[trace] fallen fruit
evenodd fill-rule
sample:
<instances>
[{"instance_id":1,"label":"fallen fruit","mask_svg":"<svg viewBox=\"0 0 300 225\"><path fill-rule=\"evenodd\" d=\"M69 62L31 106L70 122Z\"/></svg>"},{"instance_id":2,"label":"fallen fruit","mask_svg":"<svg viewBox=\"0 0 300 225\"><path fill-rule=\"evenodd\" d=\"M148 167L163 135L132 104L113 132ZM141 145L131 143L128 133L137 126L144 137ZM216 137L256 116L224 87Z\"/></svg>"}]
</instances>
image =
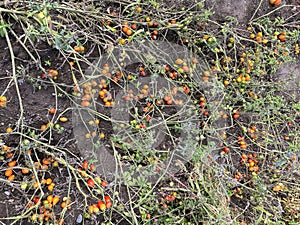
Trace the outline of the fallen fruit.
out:
<instances>
[{"instance_id":1,"label":"fallen fruit","mask_svg":"<svg viewBox=\"0 0 300 225\"><path fill-rule=\"evenodd\" d=\"M88 209L88 210L91 215L94 211L94 206L92 205L90 205Z\"/></svg>"},{"instance_id":2,"label":"fallen fruit","mask_svg":"<svg viewBox=\"0 0 300 225\"><path fill-rule=\"evenodd\" d=\"M108 202L106 202L105 206L107 209L111 207L112 206L112 202L110 201Z\"/></svg>"},{"instance_id":3,"label":"fallen fruit","mask_svg":"<svg viewBox=\"0 0 300 225\"><path fill-rule=\"evenodd\" d=\"M98 206L101 211L102 209L102 211L106 209L106 205L103 201L99 200L98 202Z\"/></svg>"},{"instance_id":4,"label":"fallen fruit","mask_svg":"<svg viewBox=\"0 0 300 225\"><path fill-rule=\"evenodd\" d=\"M49 112L51 115L55 114L56 110L55 108L51 108L50 107Z\"/></svg>"},{"instance_id":5,"label":"fallen fruit","mask_svg":"<svg viewBox=\"0 0 300 225\"><path fill-rule=\"evenodd\" d=\"M59 121L60 119L60 122L67 122L68 120L68 118L66 117L60 117Z\"/></svg>"},{"instance_id":6,"label":"fallen fruit","mask_svg":"<svg viewBox=\"0 0 300 225\"><path fill-rule=\"evenodd\" d=\"M10 127L9 126L6 130L6 133L12 133L13 129Z\"/></svg>"},{"instance_id":7,"label":"fallen fruit","mask_svg":"<svg viewBox=\"0 0 300 225\"><path fill-rule=\"evenodd\" d=\"M96 166L93 164L91 164L89 168L91 172L95 171L96 170Z\"/></svg>"},{"instance_id":8,"label":"fallen fruit","mask_svg":"<svg viewBox=\"0 0 300 225\"><path fill-rule=\"evenodd\" d=\"M29 173L29 169L27 168L22 168L22 174L28 174Z\"/></svg>"},{"instance_id":9,"label":"fallen fruit","mask_svg":"<svg viewBox=\"0 0 300 225\"><path fill-rule=\"evenodd\" d=\"M5 107L7 102L7 100L6 96L0 96L0 107Z\"/></svg>"},{"instance_id":10,"label":"fallen fruit","mask_svg":"<svg viewBox=\"0 0 300 225\"><path fill-rule=\"evenodd\" d=\"M87 170L89 165L87 161L85 159L82 164L82 168L85 170Z\"/></svg>"},{"instance_id":11,"label":"fallen fruit","mask_svg":"<svg viewBox=\"0 0 300 225\"><path fill-rule=\"evenodd\" d=\"M64 208L66 207L67 203L65 201L61 203L61 207Z\"/></svg>"},{"instance_id":12,"label":"fallen fruit","mask_svg":"<svg viewBox=\"0 0 300 225\"><path fill-rule=\"evenodd\" d=\"M281 33L278 37L278 38L281 42L285 42L286 40L284 33Z\"/></svg>"},{"instance_id":13,"label":"fallen fruit","mask_svg":"<svg viewBox=\"0 0 300 225\"><path fill-rule=\"evenodd\" d=\"M53 203L52 201L53 205L56 205L60 200L61 199L57 196L54 196L53 199Z\"/></svg>"},{"instance_id":14,"label":"fallen fruit","mask_svg":"<svg viewBox=\"0 0 300 225\"><path fill-rule=\"evenodd\" d=\"M47 201L50 203L54 202L53 201L53 197L54 196L51 195L47 196Z\"/></svg>"},{"instance_id":15,"label":"fallen fruit","mask_svg":"<svg viewBox=\"0 0 300 225\"><path fill-rule=\"evenodd\" d=\"M89 179L87 182L88 186L92 188L95 186L94 180L93 179Z\"/></svg>"},{"instance_id":16,"label":"fallen fruit","mask_svg":"<svg viewBox=\"0 0 300 225\"><path fill-rule=\"evenodd\" d=\"M16 165L16 161L14 160L9 162L8 163L9 168L10 167L14 167Z\"/></svg>"},{"instance_id":17,"label":"fallen fruit","mask_svg":"<svg viewBox=\"0 0 300 225\"><path fill-rule=\"evenodd\" d=\"M270 0L270 2L269 0L270 4L275 5L273 6L277 6L280 5L281 1L282 0Z\"/></svg>"},{"instance_id":18,"label":"fallen fruit","mask_svg":"<svg viewBox=\"0 0 300 225\"><path fill-rule=\"evenodd\" d=\"M9 181L13 181L15 177L15 175L13 174L7 178Z\"/></svg>"},{"instance_id":19,"label":"fallen fruit","mask_svg":"<svg viewBox=\"0 0 300 225\"><path fill-rule=\"evenodd\" d=\"M6 170L5 171L5 175L6 177L10 177L13 173L12 169L8 169Z\"/></svg>"},{"instance_id":20,"label":"fallen fruit","mask_svg":"<svg viewBox=\"0 0 300 225\"><path fill-rule=\"evenodd\" d=\"M111 202L111 200L110 196L106 195L104 198L105 202Z\"/></svg>"},{"instance_id":21,"label":"fallen fruit","mask_svg":"<svg viewBox=\"0 0 300 225\"><path fill-rule=\"evenodd\" d=\"M241 116L237 113L234 113L233 118L235 119L237 119Z\"/></svg>"},{"instance_id":22,"label":"fallen fruit","mask_svg":"<svg viewBox=\"0 0 300 225\"><path fill-rule=\"evenodd\" d=\"M104 180L101 182L101 186L103 187L107 186L108 182Z\"/></svg>"}]
</instances>

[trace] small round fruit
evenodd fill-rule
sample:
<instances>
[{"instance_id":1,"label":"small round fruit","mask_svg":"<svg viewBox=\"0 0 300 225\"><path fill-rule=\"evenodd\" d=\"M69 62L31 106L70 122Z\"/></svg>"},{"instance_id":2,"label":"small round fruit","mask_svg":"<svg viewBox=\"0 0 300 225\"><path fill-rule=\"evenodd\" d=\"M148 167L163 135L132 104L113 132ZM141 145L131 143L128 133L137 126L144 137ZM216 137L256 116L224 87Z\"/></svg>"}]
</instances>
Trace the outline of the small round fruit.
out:
<instances>
[{"instance_id":1,"label":"small round fruit","mask_svg":"<svg viewBox=\"0 0 300 225\"><path fill-rule=\"evenodd\" d=\"M13 181L15 179L15 175L13 174L7 178L9 181Z\"/></svg>"},{"instance_id":2,"label":"small round fruit","mask_svg":"<svg viewBox=\"0 0 300 225\"><path fill-rule=\"evenodd\" d=\"M99 200L98 202L98 206L101 211L102 209L102 211L106 209L106 205L103 201Z\"/></svg>"},{"instance_id":3,"label":"small round fruit","mask_svg":"<svg viewBox=\"0 0 300 225\"><path fill-rule=\"evenodd\" d=\"M285 35L284 34L280 34L278 37L278 38L281 42L285 42L286 40Z\"/></svg>"},{"instance_id":4,"label":"small round fruit","mask_svg":"<svg viewBox=\"0 0 300 225\"><path fill-rule=\"evenodd\" d=\"M60 198L58 196L54 196L53 199L53 200L52 204L55 205L60 201Z\"/></svg>"},{"instance_id":5,"label":"small round fruit","mask_svg":"<svg viewBox=\"0 0 300 225\"><path fill-rule=\"evenodd\" d=\"M48 197L47 195L47 201L50 203L52 203L54 198L53 195L49 195Z\"/></svg>"},{"instance_id":6,"label":"small round fruit","mask_svg":"<svg viewBox=\"0 0 300 225\"><path fill-rule=\"evenodd\" d=\"M51 115L55 114L56 110L55 108L51 108L50 107L49 112Z\"/></svg>"},{"instance_id":7,"label":"small round fruit","mask_svg":"<svg viewBox=\"0 0 300 225\"><path fill-rule=\"evenodd\" d=\"M25 174L24 175L29 173L29 169L27 168L22 168L21 172L23 173L21 174Z\"/></svg>"},{"instance_id":8,"label":"small round fruit","mask_svg":"<svg viewBox=\"0 0 300 225\"><path fill-rule=\"evenodd\" d=\"M94 180L93 179L89 179L87 182L88 186L92 188L95 186Z\"/></svg>"},{"instance_id":9,"label":"small round fruit","mask_svg":"<svg viewBox=\"0 0 300 225\"><path fill-rule=\"evenodd\" d=\"M231 150L227 147L226 147L222 150L226 153L227 153Z\"/></svg>"},{"instance_id":10,"label":"small round fruit","mask_svg":"<svg viewBox=\"0 0 300 225\"><path fill-rule=\"evenodd\" d=\"M37 14L37 18L40 19L40 20L45 18L45 15L43 11L42 11Z\"/></svg>"},{"instance_id":11,"label":"small round fruit","mask_svg":"<svg viewBox=\"0 0 300 225\"><path fill-rule=\"evenodd\" d=\"M279 6L281 4L281 0L271 0L269 1L270 3L271 4L275 6Z\"/></svg>"},{"instance_id":12,"label":"small round fruit","mask_svg":"<svg viewBox=\"0 0 300 225\"><path fill-rule=\"evenodd\" d=\"M104 187L108 185L108 182L104 180L101 182L101 186Z\"/></svg>"},{"instance_id":13,"label":"small round fruit","mask_svg":"<svg viewBox=\"0 0 300 225\"><path fill-rule=\"evenodd\" d=\"M61 204L61 207L64 208L65 208L67 204L64 200Z\"/></svg>"},{"instance_id":14,"label":"small round fruit","mask_svg":"<svg viewBox=\"0 0 300 225\"><path fill-rule=\"evenodd\" d=\"M82 168L85 170L87 170L89 165L87 161L85 159L82 164Z\"/></svg>"},{"instance_id":15,"label":"small round fruit","mask_svg":"<svg viewBox=\"0 0 300 225\"><path fill-rule=\"evenodd\" d=\"M106 195L104 198L105 202L111 202L111 200L110 196Z\"/></svg>"},{"instance_id":16,"label":"small round fruit","mask_svg":"<svg viewBox=\"0 0 300 225\"><path fill-rule=\"evenodd\" d=\"M51 178L47 178L45 183L48 185L50 185L52 183L52 179Z\"/></svg>"},{"instance_id":17,"label":"small round fruit","mask_svg":"<svg viewBox=\"0 0 300 225\"><path fill-rule=\"evenodd\" d=\"M112 205L112 202L110 201L108 202L106 202L105 206L108 210Z\"/></svg>"},{"instance_id":18,"label":"small round fruit","mask_svg":"<svg viewBox=\"0 0 300 225\"><path fill-rule=\"evenodd\" d=\"M88 209L88 211L91 215L94 211L94 206L92 205L90 205Z\"/></svg>"},{"instance_id":19,"label":"small round fruit","mask_svg":"<svg viewBox=\"0 0 300 225\"><path fill-rule=\"evenodd\" d=\"M6 130L6 133L12 133L13 129L10 127L9 126Z\"/></svg>"},{"instance_id":20,"label":"small round fruit","mask_svg":"<svg viewBox=\"0 0 300 225\"><path fill-rule=\"evenodd\" d=\"M137 7L136 10L137 13L139 13L143 10L142 9L141 7Z\"/></svg>"},{"instance_id":21,"label":"small round fruit","mask_svg":"<svg viewBox=\"0 0 300 225\"><path fill-rule=\"evenodd\" d=\"M235 119L237 119L241 116L237 113L234 113L233 118Z\"/></svg>"},{"instance_id":22,"label":"small round fruit","mask_svg":"<svg viewBox=\"0 0 300 225\"><path fill-rule=\"evenodd\" d=\"M12 169L9 169L5 170L5 176L8 177L9 177L13 174L13 170Z\"/></svg>"},{"instance_id":23,"label":"small round fruit","mask_svg":"<svg viewBox=\"0 0 300 225\"><path fill-rule=\"evenodd\" d=\"M130 29L129 28L126 32L127 35L130 36L132 35L133 31Z\"/></svg>"},{"instance_id":24,"label":"small round fruit","mask_svg":"<svg viewBox=\"0 0 300 225\"><path fill-rule=\"evenodd\" d=\"M93 171L92 172L96 170L96 166L93 164L91 164L89 168L91 170L89 171Z\"/></svg>"},{"instance_id":25,"label":"small round fruit","mask_svg":"<svg viewBox=\"0 0 300 225\"><path fill-rule=\"evenodd\" d=\"M9 168L10 167L14 167L16 165L16 161L14 160L9 162L8 163Z\"/></svg>"},{"instance_id":26,"label":"small round fruit","mask_svg":"<svg viewBox=\"0 0 300 225\"><path fill-rule=\"evenodd\" d=\"M59 121L60 119L60 122L67 122L68 120L68 118L66 117L60 117Z\"/></svg>"},{"instance_id":27,"label":"small round fruit","mask_svg":"<svg viewBox=\"0 0 300 225\"><path fill-rule=\"evenodd\" d=\"M99 212L100 211L98 207L93 207L93 213L98 214Z\"/></svg>"}]
</instances>

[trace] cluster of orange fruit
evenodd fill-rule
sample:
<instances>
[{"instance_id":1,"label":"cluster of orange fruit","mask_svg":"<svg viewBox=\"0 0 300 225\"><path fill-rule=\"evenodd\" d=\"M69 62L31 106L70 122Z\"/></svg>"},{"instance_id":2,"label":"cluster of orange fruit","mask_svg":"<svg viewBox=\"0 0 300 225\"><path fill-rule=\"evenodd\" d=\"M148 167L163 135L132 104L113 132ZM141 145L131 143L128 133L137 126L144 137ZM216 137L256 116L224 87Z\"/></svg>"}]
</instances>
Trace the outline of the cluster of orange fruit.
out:
<instances>
[{"instance_id":1,"label":"cluster of orange fruit","mask_svg":"<svg viewBox=\"0 0 300 225\"><path fill-rule=\"evenodd\" d=\"M245 138L241 136L238 136L238 143L241 149L246 149L247 147L247 145L245 141Z\"/></svg>"},{"instance_id":2,"label":"cluster of orange fruit","mask_svg":"<svg viewBox=\"0 0 300 225\"><path fill-rule=\"evenodd\" d=\"M259 166L257 166L258 162L257 155L256 153L249 153L248 155L244 154L241 155L241 159L240 162L241 164L245 164L248 168L250 172L258 172L259 170Z\"/></svg>"},{"instance_id":3,"label":"cluster of orange fruit","mask_svg":"<svg viewBox=\"0 0 300 225\"><path fill-rule=\"evenodd\" d=\"M58 76L58 74L59 74L57 70L53 69L51 69L46 73L44 73L40 76L44 79L48 77L53 78L51 79L56 80Z\"/></svg>"}]
</instances>

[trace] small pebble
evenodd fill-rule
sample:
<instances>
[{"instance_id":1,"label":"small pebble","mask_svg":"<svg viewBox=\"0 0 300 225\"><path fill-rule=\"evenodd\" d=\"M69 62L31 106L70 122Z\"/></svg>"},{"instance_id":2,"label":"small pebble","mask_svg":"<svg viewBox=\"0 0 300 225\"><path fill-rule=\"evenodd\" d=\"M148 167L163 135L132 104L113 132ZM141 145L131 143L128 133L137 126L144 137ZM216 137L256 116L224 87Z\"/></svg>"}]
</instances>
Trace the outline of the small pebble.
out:
<instances>
[{"instance_id":1,"label":"small pebble","mask_svg":"<svg viewBox=\"0 0 300 225\"><path fill-rule=\"evenodd\" d=\"M83 218L81 214L79 214L76 221L77 223L81 223Z\"/></svg>"}]
</instances>

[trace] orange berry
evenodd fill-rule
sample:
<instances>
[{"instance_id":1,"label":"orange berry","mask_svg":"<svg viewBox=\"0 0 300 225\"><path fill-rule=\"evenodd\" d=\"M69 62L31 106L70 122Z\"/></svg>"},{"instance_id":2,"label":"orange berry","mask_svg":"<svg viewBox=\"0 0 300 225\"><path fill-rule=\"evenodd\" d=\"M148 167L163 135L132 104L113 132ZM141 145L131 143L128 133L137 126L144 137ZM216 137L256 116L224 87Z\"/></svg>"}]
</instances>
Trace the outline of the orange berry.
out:
<instances>
[{"instance_id":1,"label":"orange berry","mask_svg":"<svg viewBox=\"0 0 300 225\"><path fill-rule=\"evenodd\" d=\"M56 110L55 108L51 108L50 107L49 112L51 115L55 114Z\"/></svg>"},{"instance_id":2,"label":"orange berry","mask_svg":"<svg viewBox=\"0 0 300 225\"><path fill-rule=\"evenodd\" d=\"M102 209L102 211L106 209L106 205L103 201L99 200L98 202L98 206L101 211Z\"/></svg>"},{"instance_id":3,"label":"orange berry","mask_svg":"<svg viewBox=\"0 0 300 225\"><path fill-rule=\"evenodd\" d=\"M57 196L54 196L53 199L53 205L56 205L60 200L61 199Z\"/></svg>"},{"instance_id":4,"label":"orange berry","mask_svg":"<svg viewBox=\"0 0 300 225\"><path fill-rule=\"evenodd\" d=\"M64 208L65 208L67 204L64 200L61 204L61 207Z\"/></svg>"},{"instance_id":5,"label":"orange berry","mask_svg":"<svg viewBox=\"0 0 300 225\"><path fill-rule=\"evenodd\" d=\"M47 129L47 125L42 125L40 129L43 131L45 131Z\"/></svg>"},{"instance_id":6,"label":"orange berry","mask_svg":"<svg viewBox=\"0 0 300 225\"><path fill-rule=\"evenodd\" d=\"M7 178L9 181L13 181L15 177L16 176L12 174L12 175Z\"/></svg>"},{"instance_id":7,"label":"orange berry","mask_svg":"<svg viewBox=\"0 0 300 225\"><path fill-rule=\"evenodd\" d=\"M281 42L285 42L286 40L285 35L284 34L280 34L278 37L278 38Z\"/></svg>"},{"instance_id":8,"label":"orange berry","mask_svg":"<svg viewBox=\"0 0 300 225\"><path fill-rule=\"evenodd\" d=\"M8 177L9 177L13 174L13 170L12 169L9 169L5 170L5 176Z\"/></svg>"},{"instance_id":9,"label":"orange berry","mask_svg":"<svg viewBox=\"0 0 300 225\"><path fill-rule=\"evenodd\" d=\"M52 179L51 178L47 178L45 183L48 185L50 185L52 183Z\"/></svg>"},{"instance_id":10,"label":"orange berry","mask_svg":"<svg viewBox=\"0 0 300 225\"><path fill-rule=\"evenodd\" d=\"M9 168L10 167L14 167L16 165L16 161L14 160L9 162L8 163Z\"/></svg>"},{"instance_id":11,"label":"orange berry","mask_svg":"<svg viewBox=\"0 0 300 225\"><path fill-rule=\"evenodd\" d=\"M21 174L28 174L30 170L27 168L22 168L21 172L23 173Z\"/></svg>"},{"instance_id":12,"label":"orange berry","mask_svg":"<svg viewBox=\"0 0 300 225\"><path fill-rule=\"evenodd\" d=\"M108 185L108 182L104 180L101 182L101 186L104 187Z\"/></svg>"},{"instance_id":13,"label":"orange berry","mask_svg":"<svg viewBox=\"0 0 300 225\"><path fill-rule=\"evenodd\" d=\"M5 107L7 102L7 100L6 96L0 96L0 107Z\"/></svg>"},{"instance_id":14,"label":"orange berry","mask_svg":"<svg viewBox=\"0 0 300 225\"><path fill-rule=\"evenodd\" d=\"M119 39L119 43L122 45L125 45L126 44L126 40L125 39L121 39L120 41Z\"/></svg>"},{"instance_id":15,"label":"orange berry","mask_svg":"<svg viewBox=\"0 0 300 225\"><path fill-rule=\"evenodd\" d=\"M243 160L247 160L247 155L243 153L241 157L242 157Z\"/></svg>"},{"instance_id":16,"label":"orange berry","mask_svg":"<svg viewBox=\"0 0 300 225\"><path fill-rule=\"evenodd\" d=\"M53 197L54 196L51 195L47 196L47 201L50 203L54 202L53 201Z\"/></svg>"},{"instance_id":17,"label":"orange berry","mask_svg":"<svg viewBox=\"0 0 300 225\"><path fill-rule=\"evenodd\" d=\"M49 159L48 158L44 158L42 161L43 164L45 165L49 165L51 163Z\"/></svg>"},{"instance_id":18,"label":"orange berry","mask_svg":"<svg viewBox=\"0 0 300 225\"><path fill-rule=\"evenodd\" d=\"M12 133L13 129L10 127L9 126L6 130L6 133Z\"/></svg>"},{"instance_id":19,"label":"orange berry","mask_svg":"<svg viewBox=\"0 0 300 225\"><path fill-rule=\"evenodd\" d=\"M241 116L237 113L234 113L233 118L235 119L237 119Z\"/></svg>"},{"instance_id":20,"label":"orange berry","mask_svg":"<svg viewBox=\"0 0 300 225\"><path fill-rule=\"evenodd\" d=\"M136 12L140 13L142 10L142 8L138 6L136 9Z\"/></svg>"},{"instance_id":21,"label":"orange berry","mask_svg":"<svg viewBox=\"0 0 300 225\"><path fill-rule=\"evenodd\" d=\"M280 5L281 1L282 0L270 0L270 2L269 0L270 4L275 5L273 6L277 6Z\"/></svg>"},{"instance_id":22,"label":"orange berry","mask_svg":"<svg viewBox=\"0 0 300 225\"><path fill-rule=\"evenodd\" d=\"M257 35L257 37L262 37L263 36L262 32L258 32Z\"/></svg>"},{"instance_id":23,"label":"orange berry","mask_svg":"<svg viewBox=\"0 0 300 225\"><path fill-rule=\"evenodd\" d=\"M88 209L88 211L91 215L94 211L94 206L92 205L90 205Z\"/></svg>"}]
</instances>

